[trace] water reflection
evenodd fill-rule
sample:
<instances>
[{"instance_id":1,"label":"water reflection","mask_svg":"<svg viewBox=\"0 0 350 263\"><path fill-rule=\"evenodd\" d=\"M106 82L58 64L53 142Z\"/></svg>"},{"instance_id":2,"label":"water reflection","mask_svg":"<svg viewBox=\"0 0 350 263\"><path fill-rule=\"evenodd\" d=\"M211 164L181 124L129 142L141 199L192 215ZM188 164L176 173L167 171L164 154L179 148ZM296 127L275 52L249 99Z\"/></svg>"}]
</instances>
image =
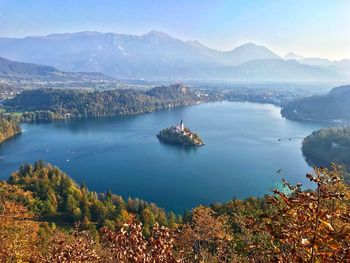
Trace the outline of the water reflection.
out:
<instances>
[{"instance_id":1,"label":"water reflection","mask_svg":"<svg viewBox=\"0 0 350 263\"><path fill-rule=\"evenodd\" d=\"M305 173L310 171L301 154L301 139L323 125L293 122L276 116L279 108L269 105L233 102L220 102L184 107L136 116L75 119L47 123L25 124L23 134L11 139L0 146L0 156L5 156L0 161L0 178L7 178L12 171L17 170L20 164L43 159L60 167L78 182L85 181L91 190L100 191L111 189L125 198L129 196L138 197L175 211L180 212L200 204L208 204L215 201L226 201L233 197L242 198L253 195L263 195L279 183L279 178L276 174L277 169L282 169L290 183L302 182L307 186L311 184L304 178ZM177 123L182 119L192 131L199 133L206 145L202 147L184 147L160 143L155 135L162 129Z\"/></svg>"}]
</instances>

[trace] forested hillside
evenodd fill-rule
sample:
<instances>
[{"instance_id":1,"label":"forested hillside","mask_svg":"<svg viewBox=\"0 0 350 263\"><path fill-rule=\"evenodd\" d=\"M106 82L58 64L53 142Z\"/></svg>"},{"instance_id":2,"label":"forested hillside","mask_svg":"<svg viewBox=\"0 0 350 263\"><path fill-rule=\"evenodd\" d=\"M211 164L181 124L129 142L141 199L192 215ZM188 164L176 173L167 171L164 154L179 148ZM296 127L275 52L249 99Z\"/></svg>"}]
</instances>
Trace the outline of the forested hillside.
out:
<instances>
[{"instance_id":1,"label":"forested hillside","mask_svg":"<svg viewBox=\"0 0 350 263\"><path fill-rule=\"evenodd\" d=\"M21 62L13 61L0 57L0 78L5 79L35 79L43 81L45 80L54 81L61 81L84 80L91 80L89 81L98 80L111 80L114 79L101 73L75 72L67 72L61 71L53 67L49 66L30 63L25 63Z\"/></svg>"},{"instance_id":2,"label":"forested hillside","mask_svg":"<svg viewBox=\"0 0 350 263\"><path fill-rule=\"evenodd\" d=\"M0 114L0 143L5 140L21 132L21 128L20 127L19 122L15 117L8 115Z\"/></svg>"},{"instance_id":3,"label":"forested hillside","mask_svg":"<svg viewBox=\"0 0 350 263\"><path fill-rule=\"evenodd\" d=\"M125 202L121 196L113 194L107 190L103 193L90 192L84 182L79 185L70 178L63 172L50 164L46 164L42 161L38 161L33 166L29 164L21 166L17 172L12 173L7 183L3 182L3 187L9 185L15 185L24 190L32 192L32 196L25 198L14 195L14 198L23 200L25 204L29 205L30 210L40 216L40 219L58 223L58 224L71 223L79 221L83 222L84 227L95 231L97 227L107 226L113 228L120 227L132 217L136 216L144 224L143 228L145 234L149 233L151 227L157 222L163 225L173 227L177 222L181 222L181 218L176 217L173 213L168 213L154 205L138 199L129 199Z\"/></svg>"},{"instance_id":4,"label":"forested hillside","mask_svg":"<svg viewBox=\"0 0 350 263\"><path fill-rule=\"evenodd\" d=\"M349 114L350 110L350 85L333 88L327 95L308 97L296 100L290 102L283 108L281 112L283 116L289 119L295 120L299 120L326 121L339 121L350 122L350 116Z\"/></svg>"},{"instance_id":5,"label":"forested hillside","mask_svg":"<svg viewBox=\"0 0 350 263\"><path fill-rule=\"evenodd\" d=\"M337 163L343 165L345 169L349 172L350 170L350 127L336 127L332 128L328 128L322 129L315 131L310 135L305 138L303 142L302 147L303 154L310 165L314 165L321 166L330 167L332 163Z\"/></svg>"},{"instance_id":6,"label":"forested hillside","mask_svg":"<svg viewBox=\"0 0 350 263\"><path fill-rule=\"evenodd\" d=\"M190 91L189 88L181 84L174 84L176 85L157 87L147 91L143 91L127 89L119 89L103 91L67 90L51 89L26 90L12 99L4 102L5 106L11 111L27 112L23 117L25 121L38 119L63 118L68 115L72 117L82 117L120 115L131 115L144 113L171 107L194 104L206 99Z\"/></svg>"},{"instance_id":7,"label":"forested hillside","mask_svg":"<svg viewBox=\"0 0 350 263\"><path fill-rule=\"evenodd\" d=\"M343 184L341 174L335 166L331 169L315 168L314 172L306 175L315 185L315 190L302 191L299 184L294 186L283 180L282 181L289 194L276 189L273 195L268 195L262 198L251 198L244 200L233 200L223 204L214 204L209 207L200 206L184 214L182 221L172 213L166 213L154 205L131 199L125 203L121 197L108 192L103 194L91 193L83 183L79 186L55 166L38 161L33 165L22 165L18 171L13 173L8 181L0 183L0 261L21 262L154 262L278 262L346 262L350 260L350 224L349 209L350 195L349 188ZM73 221L79 221L74 227Z\"/></svg>"}]
</instances>

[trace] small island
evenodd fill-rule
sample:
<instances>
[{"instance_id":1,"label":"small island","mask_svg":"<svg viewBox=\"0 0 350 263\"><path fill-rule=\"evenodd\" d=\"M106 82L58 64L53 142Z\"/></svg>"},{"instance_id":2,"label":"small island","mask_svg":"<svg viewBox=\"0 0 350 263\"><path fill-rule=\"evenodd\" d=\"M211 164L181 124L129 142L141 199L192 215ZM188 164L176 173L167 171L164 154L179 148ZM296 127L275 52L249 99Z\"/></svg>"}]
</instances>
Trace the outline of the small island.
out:
<instances>
[{"instance_id":1,"label":"small island","mask_svg":"<svg viewBox=\"0 0 350 263\"><path fill-rule=\"evenodd\" d=\"M185 127L183 121L181 120L180 124L178 124L169 128L166 128L162 130L157 134L157 138L162 142L171 144L175 144L183 146L203 146L204 144L202 140L197 133L192 133L189 129Z\"/></svg>"}]
</instances>

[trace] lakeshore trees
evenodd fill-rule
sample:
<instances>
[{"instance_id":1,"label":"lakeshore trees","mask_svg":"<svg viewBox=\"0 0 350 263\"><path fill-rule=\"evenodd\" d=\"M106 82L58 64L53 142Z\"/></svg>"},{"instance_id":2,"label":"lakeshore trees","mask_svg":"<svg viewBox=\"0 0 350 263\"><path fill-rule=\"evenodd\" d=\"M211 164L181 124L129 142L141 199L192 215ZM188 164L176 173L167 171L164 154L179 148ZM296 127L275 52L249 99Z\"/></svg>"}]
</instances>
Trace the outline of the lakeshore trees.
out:
<instances>
[{"instance_id":1,"label":"lakeshore trees","mask_svg":"<svg viewBox=\"0 0 350 263\"><path fill-rule=\"evenodd\" d=\"M208 99L205 97L199 97L187 87L182 84L173 84L175 85L156 87L148 91L135 90L131 89L119 89L100 91L74 90L52 89L44 89L26 90L9 100L4 101L5 107L10 111L16 111L23 112L22 121L28 121L47 120L64 118L65 116L76 117L94 117L118 115L132 115L145 113L176 106L195 104L199 101Z\"/></svg>"},{"instance_id":2,"label":"lakeshore trees","mask_svg":"<svg viewBox=\"0 0 350 263\"><path fill-rule=\"evenodd\" d=\"M20 129L19 121L15 116L6 114L0 113L0 143L5 140L21 132L21 127Z\"/></svg>"},{"instance_id":3,"label":"lakeshore trees","mask_svg":"<svg viewBox=\"0 0 350 263\"><path fill-rule=\"evenodd\" d=\"M348 171L350 171L350 127L346 126L344 127L340 127L326 128L315 131L310 135L305 138L302 145L302 152L305 157L307 162L311 165L330 167L332 163L336 163L342 166L345 172L345 177L346 181L350 183L350 179Z\"/></svg>"},{"instance_id":4,"label":"lakeshore trees","mask_svg":"<svg viewBox=\"0 0 350 263\"><path fill-rule=\"evenodd\" d=\"M38 162L33 166L22 166L19 171L13 174L8 182L0 182L0 240L5 246L0 246L0 257L11 257L13 262L114 262L287 262L346 262L350 260L350 193L348 185L344 184L341 173L335 165L332 169L315 168L314 172L306 175L315 185L315 190L302 191L300 184L292 185L282 179L283 185L288 189L288 193L279 190L262 198L249 198L245 200L232 200L224 204L214 204L209 207L202 206L195 208L184 216L184 222L174 222L176 217L172 214L165 215L163 210L157 210L155 206L131 199L123 203L121 198L109 193L101 196L87 190L84 184L80 187L58 169L42 162ZM72 222L77 219L82 222L74 227L61 222ZM54 224L52 219L61 219ZM79 208L80 212L74 212Z\"/></svg>"}]
</instances>

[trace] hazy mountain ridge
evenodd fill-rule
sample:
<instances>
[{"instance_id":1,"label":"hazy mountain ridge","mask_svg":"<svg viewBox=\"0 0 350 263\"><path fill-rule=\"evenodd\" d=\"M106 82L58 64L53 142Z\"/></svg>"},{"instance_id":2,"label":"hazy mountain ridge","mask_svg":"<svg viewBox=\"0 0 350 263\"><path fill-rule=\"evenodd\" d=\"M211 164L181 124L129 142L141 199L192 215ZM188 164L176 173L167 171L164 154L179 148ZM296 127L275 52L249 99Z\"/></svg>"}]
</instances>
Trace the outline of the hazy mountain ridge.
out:
<instances>
[{"instance_id":1,"label":"hazy mountain ridge","mask_svg":"<svg viewBox=\"0 0 350 263\"><path fill-rule=\"evenodd\" d=\"M300 55L293 52L290 52L284 56L284 59L289 60L299 60L304 58L304 57Z\"/></svg>"},{"instance_id":2,"label":"hazy mountain ridge","mask_svg":"<svg viewBox=\"0 0 350 263\"><path fill-rule=\"evenodd\" d=\"M98 80L102 79L107 80L112 78L101 73L87 72L64 72L57 69L51 66L41 65L36 64L32 63L26 63L8 60L0 57L0 78L15 78L26 79L28 78L33 79L66 80L83 79Z\"/></svg>"},{"instance_id":3,"label":"hazy mountain ridge","mask_svg":"<svg viewBox=\"0 0 350 263\"><path fill-rule=\"evenodd\" d=\"M281 59L259 59L248 61L237 67L225 67L218 73L222 78L227 79L232 78L249 81L250 79L265 81L283 81L288 80L292 81L294 79L308 81L326 81L332 79L341 79L344 77L339 73L332 69L327 69L298 63L296 60L290 60L286 61Z\"/></svg>"},{"instance_id":4,"label":"hazy mountain ridge","mask_svg":"<svg viewBox=\"0 0 350 263\"><path fill-rule=\"evenodd\" d=\"M291 80L295 81L324 80L343 80L347 78L343 72L343 67L325 67L317 65L305 67L300 60L292 63L288 60L284 60L268 48L251 43L244 44L230 51L220 51L209 48L197 41L183 41L162 32L154 31L141 35L128 35L124 34L88 32L53 34L46 36L34 36L22 38L0 38L0 55L12 60L49 65L65 71L72 71L101 72L105 74L120 78L159 79L214 79L237 80L281 80L286 81ZM279 66L284 70L284 74L279 74Z\"/></svg>"},{"instance_id":5,"label":"hazy mountain ridge","mask_svg":"<svg viewBox=\"0 0 350 263\"><path fill-rule=\"evenodd\" d=\"M331 60L326 58L308 57L303 56L295 53L293 52L289 52L288 54L284 56L285 61L286 60L295 60L302 64L321 67L324 68L333 70L341 73L349 79L350 75L350 59L335 60Z\"/></svg>"}]
</instances>

